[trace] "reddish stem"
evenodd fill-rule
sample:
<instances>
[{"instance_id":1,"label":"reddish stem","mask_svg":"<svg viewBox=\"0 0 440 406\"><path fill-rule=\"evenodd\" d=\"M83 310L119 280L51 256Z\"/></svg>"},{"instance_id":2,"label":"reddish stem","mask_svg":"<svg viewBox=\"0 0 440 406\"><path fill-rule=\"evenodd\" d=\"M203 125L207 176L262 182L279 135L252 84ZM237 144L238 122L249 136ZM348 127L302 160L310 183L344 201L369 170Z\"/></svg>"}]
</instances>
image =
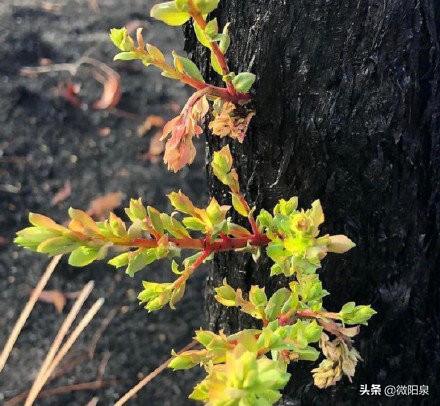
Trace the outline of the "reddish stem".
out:
<instances>
[{"instance_id":1,"label":"reddish stem","mask_svg":"<svg viewBox=\"0 0 440 406\"><path fill-rule=\"evenodd\" d=\"M169 238L169 241L179 248L183 249L200 250L209 251L208 257L211 253L231 251L244 248L249 245L260 247L268 245L270 241L266 236L261 234L255 235L254 234L247 237L235 238L224 236L222 238L211 241L205 239L183 238ZM145 248L156 248L158 245L157 241L153 239L135 239L135 240L124 242L116 242L115 245Z\"/></svg>"},{"instance_id":2,"label":"reddish stem","mask_svg":"<svg viewBox=\"0 0 440 406\"><path fill-rule=\"evenodd\" d=\"M230 88L224 88L211 85L194 79L187 75L183 74L180 78L182 82L198 90L208 89L207 94L215 97L219 97L224 100L237 104L249 102L251 98L250 94L244 93L240 93L235 90L231 93Z\"/></svg>"},{"instance_id":3,"label":"reddish stem","mask_svg":"<svg viewBox=\"0 0 440 406\"><path fill-rule=\"evenodd\" d=\"M210 43L212 51L214 54L221 68L222 72L224 76L229 74L230 72L226 57L222 51L216 41L211 41ZM196 24L198 24L201 29L205 30L207 23L203 15L199 12L197 8L194 4L193 0L189 0L189 12L191 16L194 20ZM236 97L238 94L230 79L226 80L227 90L230 95Z\"/></svg>"},{"instance_id":4,"label":"reddish stem","mask_svg":"<svg viewBox=\"0 0 440 406\"><path fill-rule=\"evenodd\" d=\"M205 248L203 251L201 256L192 264L190 268L183 273L175 283L176 286L180 286L188 280L192 275L205 261L211 254L211 252L209 248Z\"/></svg>"}]
</instances>

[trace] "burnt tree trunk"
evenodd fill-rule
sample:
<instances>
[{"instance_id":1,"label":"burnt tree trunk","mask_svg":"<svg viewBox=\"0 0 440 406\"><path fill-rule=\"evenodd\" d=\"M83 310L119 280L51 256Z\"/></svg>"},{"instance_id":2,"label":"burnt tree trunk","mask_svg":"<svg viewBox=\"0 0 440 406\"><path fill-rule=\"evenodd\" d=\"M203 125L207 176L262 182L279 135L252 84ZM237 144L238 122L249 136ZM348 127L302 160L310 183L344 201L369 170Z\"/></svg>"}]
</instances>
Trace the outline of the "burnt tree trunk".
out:
<instances>
[{"instance_id":1,"label":"burnt tree trunk","mask_svg":"<svg viewBox=\"0 0 440 406\"><path fill-rule=\"evenodd\" d=\"M236 72L251 71L259 76L254 91L254 106L257 112L244 144L230 143L247 197L259 208L271 209L278 199L298 195L303 208L317 198L321 199L327 219L323 232L347 234L358 246L345 256L327 256L321 273L325 286L331 293L325 303L327 308L337 311L344 302L353 300L360 304L372 304L378 313L355 341L363 357L352 385L345 381L330 390L321 391L314 388L307 362L294 366L291 386L287 387L285 404L319 405L338 404L356 405L374 401L378 404L420 404L423 397L378 398L362 398L359 394L359 384L430 385L430 396L424 399L425 404L434 404L440 367L439 239L440 217L440 2L436 0L222 0L216 15L222 25L231 21L232 46L228 54L231 69ZM208 282L207 305L208 324L211 329L231 331L250 326L251 321L239 313L216 304L211 291L226 277L232 286L247 289L253 284L266 285L270 291L285 282L268 277L269 261L263 257L256 266L248 256L227 254L217 257ZM218 77L207 65L207 52L196 45L188 29L187 49L195 51L194 57L209 78L218 82ZM209 174L210 193L226 203L225 191ZM208 139L208 156L225 142L211 135Z\"/></svg>"}]
</instances>

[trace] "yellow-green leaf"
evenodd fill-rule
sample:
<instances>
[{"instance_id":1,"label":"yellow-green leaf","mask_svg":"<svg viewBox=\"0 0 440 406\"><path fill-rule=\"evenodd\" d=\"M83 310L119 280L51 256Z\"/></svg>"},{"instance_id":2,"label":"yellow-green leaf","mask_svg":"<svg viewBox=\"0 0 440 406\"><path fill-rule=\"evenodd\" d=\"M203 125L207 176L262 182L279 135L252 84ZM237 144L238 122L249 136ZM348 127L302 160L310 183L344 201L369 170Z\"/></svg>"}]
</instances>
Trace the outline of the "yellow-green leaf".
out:
<instances>
[{"instance_id":1,"label":"yellow-green leaf","mask_svg":"<svg viewBox=\"0 0 440 406\"><path fill-rule=\"evenodd\" d=\"M69 265L76 267L83 267L88 265L94 261L98 258L100 253L100 249L95 247L86 247L82 246L74 250L70 255L68 261Z\"/></svg>"},{"instance_id":2,"label":"yellow-green leaf","mask_svg":"<svg viewBox=\"0 0 440 406\"><path fill-rule=\"evenodd\" d=\"M199 42L204 46L208 48L211 48L211 40L205 32L197 23L198 22L194 22L194 31Z\"/></svg>"},{"instance_id":3,"label":"yellow-green leaf","mask_svg":"<svg viewBox=\"0 0 440 406\"><path fill-rule=\"evenodd\" d=\"M176 68L180 73L184 73L196 80L200 82L205 83L204 79L200 71L196 65L189 59L178 55L177 53L173 52L174 62Z\"/></svg>"},{"instance_id":4,"label":"yellow-green leaf","mask_svg":"<svg viewBox=\"0 0 440 406\"><path fill-rule=\"evenodd\" d=\"M150 16L167 24L171 26L180 26L187 22L190 18L190 14L177 8L175 1L168 1L170 2L161 3L157 4L151 9Z\"/></svg>"},{"instance_id":5,"label":"yellow-green leaf","mask_svg":"<svg viewBox=\"0 0 440 406\"><path fill-rule=\"evenodd\" d=\"M118 29L115 28L111 29L110 34L110 38L115 46L119 49L124 52L128 52L133 50L134 46L134 43L132 39L129 35L127 30L125 27Z\"/></svg>"},{"instance_id":6,"label":"yellow-green leaf","mask_svg":"<svg viewBox=\"0 0 440 406\"><path fill-rule=\"evenodd\" d=\"M232 82L236 90L242 93L248 93L250 90L256 79L255 75L249 72L244 72L239 74L233 78Z\"/></svg>"},{"instance_id":7,"label":"yellow-green leaf","mask_svg":"<svg viewBox=\"0 0 440 406\"><path fill-rule=\"evenodd\" d=\"M165 57L161 51L156 47L150 44L147 44L146 47L149 54L154 60L159 62L161 63L165 62Z\"/></svg>"},{"instance_id":8,"label":"yellow-green leaf","mask_svg":"<svg viewBox=\"0 0 440 406\"><path fill-rule=\"evenodd\" d=\"M68 230L63 226L59 225L51 219L50 218L40 214L33 213L29 213L29 222L36 227L48 230L55 232L59 232L62 233L66 231Z\"/></svg>"},{"instance_id":9,"label":"yellow-green leaf","mask_svg":"<svg viewBox=\"0 0 440 406\"><path fill-rule=\"evenodd\" d=\"M247 207L243 204L242 200L241 200L239 195L233 193L232 196L232 204L235 210L241 215L245 217L247 217L249 214Z\"/></svg>"},{"instance_id":10,"label":"yellow-green leaf","mask_svg":"<svg viewBox=\"0 0 440 406\"><path fill-rule=\"evenodd\" d=\"M67 237L56 237L47 240L38 245L37 252L44 253L50 255L50 256L64 254L71 252L79 247L79 243Z\"/></svg>"}]
</instances>

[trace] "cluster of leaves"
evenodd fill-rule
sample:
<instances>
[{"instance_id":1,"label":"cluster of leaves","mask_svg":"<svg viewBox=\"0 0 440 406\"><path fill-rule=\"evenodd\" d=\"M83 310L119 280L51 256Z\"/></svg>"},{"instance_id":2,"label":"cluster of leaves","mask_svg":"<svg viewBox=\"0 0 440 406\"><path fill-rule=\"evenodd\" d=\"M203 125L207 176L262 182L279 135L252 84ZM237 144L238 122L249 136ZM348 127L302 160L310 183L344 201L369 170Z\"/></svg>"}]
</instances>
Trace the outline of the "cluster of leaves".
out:
<instances>
[{"instance_id":1,"label":"cluster of leaves","mask_svg":"<svg viewBox=\"0 0 440 406\"><path fill-rule=\"evenodd\" d=\"M207 15L217 8L220 0L177 0L155 5L150 12L152 17L172 26L180 26L191 20L198 41L211 52L211 66L222 78L225 83L225 88L212 86L206 83L198 67L189 59L172 52L173 63L168 63L161 50L150 44L145 44L142 34L142 29L137 30L136 43L125 28L111 30L110 37L115 46L121 51L115 56L115 60L139 60L146 66L152 65L161 70L163 76L176 80L191 86L197 90L189 100L180 114L165 126L162 139L167 139L164 160L170 170L176 172L193 161L196 153L192 139L202 134L200 123L209 111L212 101L214 118L210 126L214 134L223 137L228 136L242 142L254 113L243 108L237 109L250 101L249 92L256 79L254 74L247 72L237 74L230 72L225 55L231 42L227 23L221 32L217 19L207 20Z\"/></svg>"},{"instance_id":2,"label":"cluster of leaves","mask_svg":"<svg viewBox=\"0 0 440 406\"><path fill-rule=\"evenodd\" d=\"M202 348L173 355L170 367L177 371L201 365L206 371L206 378L195 387L189 398L214 406L271 406L280 399L282 390L290 379L288 364L300 361L316 362L322 353L323 361L312 371L316 387L325 388L338 382L345 374L351 381L360 355L353 346L353 338L375 313L371 307L350 302L344 305L338 313L325 310L323 299L329 294L323 287L317 272L328 253L345 253L356 245L345 235L320 235L320 227L325 220L320 202L316 200L308 210L298 209L298 197L279 201L271 213L263 209L254 218L255 208L251 207L240 190L238 175L234 167L228 145L214 154L211 166L213 175L230 190L231 206L220 205L214 197L205 208L199 208L180 191L167 196L175 211L169 215L144 204L141 199L132 200L126 211L130 224L112 213L105 221L96 221L83 210L69 209L70 222L64 226L43 215L30 213L29 218L31 226L18 232L15 242L28 249L49 255L69 254L69 264L82 268L113 253L107 263L117 268L125 268L128 275L133 276L155 261L169 259L175 280L165 283L144 280L139 300L149 312L156 311L168 305L172 308L183 298L188 280L199 267L218 253L228 251L251 254L258 262L262 249L272 261L271 276L282 275L290 279L289 285L268 296L264 287L254 286L246 293L229 285L226 280L216 290L216 301L227 307L235 307L254 318L259 328L243 330L231 335L201 330L196 332L195 340ZM247 72L237 74L230 72L225 55L231 42L227 24L221 31L216 19L207 20L207 15L216 9L220 0L175 0L153 6L151 16L172 26L179 26L191 20L199 42L211 51L211 66L222 78L226 87L216 87L206 83L200 71L192 61L173 52L173 64L169 63L160 49L144 42L141 28L136 32L136 43L125 28L111 30L110 38L121 52L116 55L115 60L140 60L145 66L153 65L161 70L163 76L180 81L196 89L179 116L166 123L162 137L167 140L164 158L170 170L177 171L194 160L195 152L193 138L202 134L201 123L212 107L212 120L209 127L215 135L243 141L254 113L244 106L251 100L249 93L256 76ZM248 228L233 222L229 214L232 208L249 222ZM194 251L181 261L182 251Z\"/></svg>"},{"instance_id":3,"label":"cluster of leaves","mask_svg":"<svg viewBox=\"0 0 440 406\"><path fill-rule=\"evenodd\" d=\"M375 312L368 306L352 306L357 317L347 318L344 307L339 313L328 313L323 309L322 298L328 294L323 288L317 275L306 275L290 283L289 288L281 288L268 298L263 287L252 286L247 299L243 299L243 292L239 289L235 290L225 282L223 286L216 289L216 298L222 305L239 307L241 311L263 322L263 328L244 330L229 336L201 330L196 333L195 340L202 345L204 349L189 351L175 356L170 365L174 370L188 369L200 364L206 369L207 377L196 386L189 398L197 400L208 401L210 405L272 405L281 397L281 390L290 378L286 368L291 362L306 361L315 362L321 354L313 345L319 343L325 358L313 372L315 384L321 388L333 385L345 375L351 380L360 356L352 346L351 338L359 332L358 326L347 328L333 320L346 320L347 324L365 323ZM332 342L324 330L329 330L337 337Z\"/></svg>"},{"instance_id":4,"label":"cluster of leaves","mask_svg":"<svg viewBox=\"0 0 440 406\"><path fill-rule=\"evenodd\" d=\"M271 275L283 274L288 277L297 273L304 274L313 274L321 265L321 261L329 252L338 253L345 253L356 245L350 239L343 235L329 236L319 236L319 228L324 221L324 214L319 200L313 202L310 210L298 210L298 198L294 197L289 200L281 200L273 210L273 215L263 209L257 218L257 222L265 231L271 241L267 250L268 255L274 262L271 271Z\"/></svg>"},{"instance_id":5,"label":"cluster of leaves","mask_svg":"<svg viewBox=\"0 0 440 406\"><path fill-rule=\"evenodd\" d=\"M309 210L299 210L297 197L278 202L272 214L262 209L254 219L254 212L240 191L237 172L234 168L230 150L228 146L214 153L211 169L218 180L230 189L231 204L237 213L249 220L249 229L234 223L228 215L232 206L222 206L213 197L206 208L199 208L181 192L171 193L168 198L175 211L170 215L143 205L141 199L131 201L126 213L131 222L129 226L112 212L106 221L96 222L82 210L69 209L70 224L63 226L42 215L30 214L31 227L18 232L16 243L31 250L51 255L70 253L69 264L82 267L107 256L110 248L120 252L108 262L117 268L126 267L126 273L132 276L156 260L171 259L171 269L177 279L168 283L145 282L138 299L150 311L158 310L169 304L172 309L183 297L187 281L200 265L213 258L216 253L225 251L250 252L257 262L262 248L273 261L272 275L282 274L292 279L288 287L279 289L269 297L261 286L253 286L247 295L229 285L226 280L216 291L216 301L227 307L234 307L260 321L262 328L242 331L230 336L199 330L195 338L204 348L175 356L170 365L173 369L187 369L199 364L206 368L207 376L195 389L190 397L216 406L231 405L271 405L281 397L280 391L288 381L287 365L292 362L317 360L321 353L314 345L319 344L325 358L313 372L316 385L323 388L336 383L344 374L351 379L360 356L352 346L352 339L359 331L359 324L366 324L375 312L368 306L356 306L354 302L346 303L338 313L327 312L323 304L323 298L328 295L316 272L327 253L343 253L355 246L346 236L320 236L319 226L325 221L320 201L315 201ZM182 250L192 250L196 253L178 263ZM332 342L327 334L335 337Z\"/></svg>"}]
</instances>

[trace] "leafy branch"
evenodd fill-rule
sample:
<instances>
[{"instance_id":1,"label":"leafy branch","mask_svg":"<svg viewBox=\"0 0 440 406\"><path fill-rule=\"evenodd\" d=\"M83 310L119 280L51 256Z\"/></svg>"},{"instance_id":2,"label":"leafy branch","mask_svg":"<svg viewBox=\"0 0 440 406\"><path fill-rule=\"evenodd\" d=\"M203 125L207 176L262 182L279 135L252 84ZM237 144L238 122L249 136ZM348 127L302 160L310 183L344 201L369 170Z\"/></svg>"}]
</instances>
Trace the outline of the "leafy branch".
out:
<instances>
[{"instance_id":1,"label":"leafy branch","mask_svg":"<svg viewBox=\"0 0 440 406\"><path fill-rule=\"evenodd\" d=\"M282 390L290 379L289 365L301 361L315 362L322 353L323 361L312 371L315 385L322 389L335 384L345 375L351 380L361 356L353 346L353 339L376 312L368 305L358 305L354 302L347 303L337 312L326 310L323 299L329 294L323 287L318 272L325 257L330 253L344 254L356 245L345 235L321 235L320 228L325 219L321 203L317 199L308 210L298 209L298 198L281 199L271 212L250 206L241 190L229 146L214 153L211 168L214 176L230 190L230 206L222 205L213 197L205 208L198 207L180 191L167 195L175 211L170 214L160 212L153 207L144 205L141 199L132 199L126 211L129 223L112 213L105 221L96 222L83 210L69 209L70 223L64 226L43 215L30 213L29 218L31 226L18 232L15 242L28 249L51 256L69 254L69 265L83 267L110 256L108 263L117 268L125 268L128 275L133 276L155 261L169 259L175 279L164 284L145 280L138 299L150 313L169 305L172 309L183 298L188 280L204 264L223 252L250 254L257 263L263 250L273 263L270 272L271 276L283 275L289 279L289 284L268 296L264 287L252 286L249 292L230 286L226 280L215 291L215 299L225 307L234 307L254 318L257 328L243 330L228 336L224 332L196 331L195 340L202 348L174 354L168 366L177 371L201 365L206 370L206 378L194 388L189 398L214 406L272 405L280 399ZM227 24L221 32L216 19L207 20L207 15L216 9L220 0L175 0L153 6L151 16L172 26L179 26L191 20L199 43L211 50L211 65L224 81L226 87L217 87L206 83L198 68L192 61L173 52L173 64L169 63L160 49L144 42L141 29L136 32L136 44L125 28L112 30L110 35L113 42L121 52L116 55L115 60L138 60L161 70L163 76L180 81L196 89L179 115L165 125L162 138L167 140L164 159L170 169L176 171L193 161L195 156L193 138L202 134L201 122L212 108L213 120L208 124L214 135L243 141L254 112L245 106L252 99L249 93L256 76L246 71L237 75L230 70L225 56L231 41ZM232 221L232 209L247 220L248 226L244 227ZM122 399L128 398L141 387L142 383ZM192 252L181 260L185 251Z\"/></svg>"},{"instance_id":2,"label":"leafy branch","mask_svg":"<svg viewBox=\"0 0 440 406\"><path fill-rule=\"evenodd\" d=\"M198 67L189 59L172 52L173 64L168 62L161 50L150 44L145 44L141 28L136 31L136 43L125 28L111 30L110 37L115 46L121 51L115 56L115 60L139 60L146 66L154 66L160 70L165 77L179 81L197 90L186 104L180 115L169 122L164 128L163 139L169 138L165 150L164 160L170 170L176 172L186 165L192 163L196 153L192 139L203 132L199 124L210 110L210 102L213 103L214 119L210 126L214 134L221 137L229 136L243 142L248 126L255 112L243 107L252 99L249 92L256 79L254 74L247 72L236 74L230 70L226 56L231 40L227 24L221 33L217 19L207 20L207 14L215 10L220 0L177 0L155 5L151 11L151 16L171 26L180 26L191 20L198 41L211 51L211 67L222 77L226 87L219 87L206 83Z\"/></svg>"},{"instance_id":3,"label":"leafy branch","mask_svg":"<svg viewBox=\"0 0 440 406\"><path fill-rule=\"evenodd\" d=\"M320 201L315 201L309 210L299 210L297 197L279 201L272 213L262 210L254 217L255 208L250 206L241 192L229 147L214 153L211 169L218 180L230 189L231 206L221 206L213 197L206 208L198 208L183 192L173 192L167 196L175 211L171 214L161 213L151 206L145 207L140 199L131 201L126 213L131 222L129 226L113 213L104 222L96 222L82 210L69 209L70 223L65 227L42 215L30 214L31 226L19 232L15 242L25 248L50 255L69 254L69 264L81 267L106 257L110 249L120 251L108 263L117 268L126 267L126 273L132 276L157 260L169 258L176 280L166 283L145 281L139 299L149 312L159 310L168 304L172 309L183 298L187 282L200 266L222 252L251 253L257 262L262 248L273 262L270 274L294 278L287 288L281 288L268 298L264 288L253 285L247 296L239 289L235 289L225 281L216 291L216 301L227 307L235 307L261 321L262 329L245 330L231 336L203 331L196 332L196 340L206 348L186 352L174 358L169 366L175 369L186 369L201 363L207 371L207 378L195 388L191 398L198 400L208 400L215 405L223 405L223 394L213 403L219 386L223 388L221 393L230 393L229 385L242 385L248 373L256 379L251 388L239 395L253 404L264 396L269 405L280 397L279 391L288 380L287 364L301 360L316 361L320 353L312 344L319 343L326 358L314 372L315 384L320 387L326 387L337 382L345 374L351 379L360 356L352 346L352 339L359 331L359 324L365 324L374 313L370 306L357 306L354 302L346 303L339 312L329 312L323 306L323 298L328 295L316 273L327 253L343 253L354 247L354 243L344 235L320 235L320 227L325 220ZM232 208L248 220L249 228L235 224L228 215ZM274 374L275 380L264 381L264 372L254 374L261 368ZM175 260L185 251L196 251L179 263ZM327 333L336 338L331 342ZM241 373L235 371L239 364Z\"/></svg>"}]
</instances>

